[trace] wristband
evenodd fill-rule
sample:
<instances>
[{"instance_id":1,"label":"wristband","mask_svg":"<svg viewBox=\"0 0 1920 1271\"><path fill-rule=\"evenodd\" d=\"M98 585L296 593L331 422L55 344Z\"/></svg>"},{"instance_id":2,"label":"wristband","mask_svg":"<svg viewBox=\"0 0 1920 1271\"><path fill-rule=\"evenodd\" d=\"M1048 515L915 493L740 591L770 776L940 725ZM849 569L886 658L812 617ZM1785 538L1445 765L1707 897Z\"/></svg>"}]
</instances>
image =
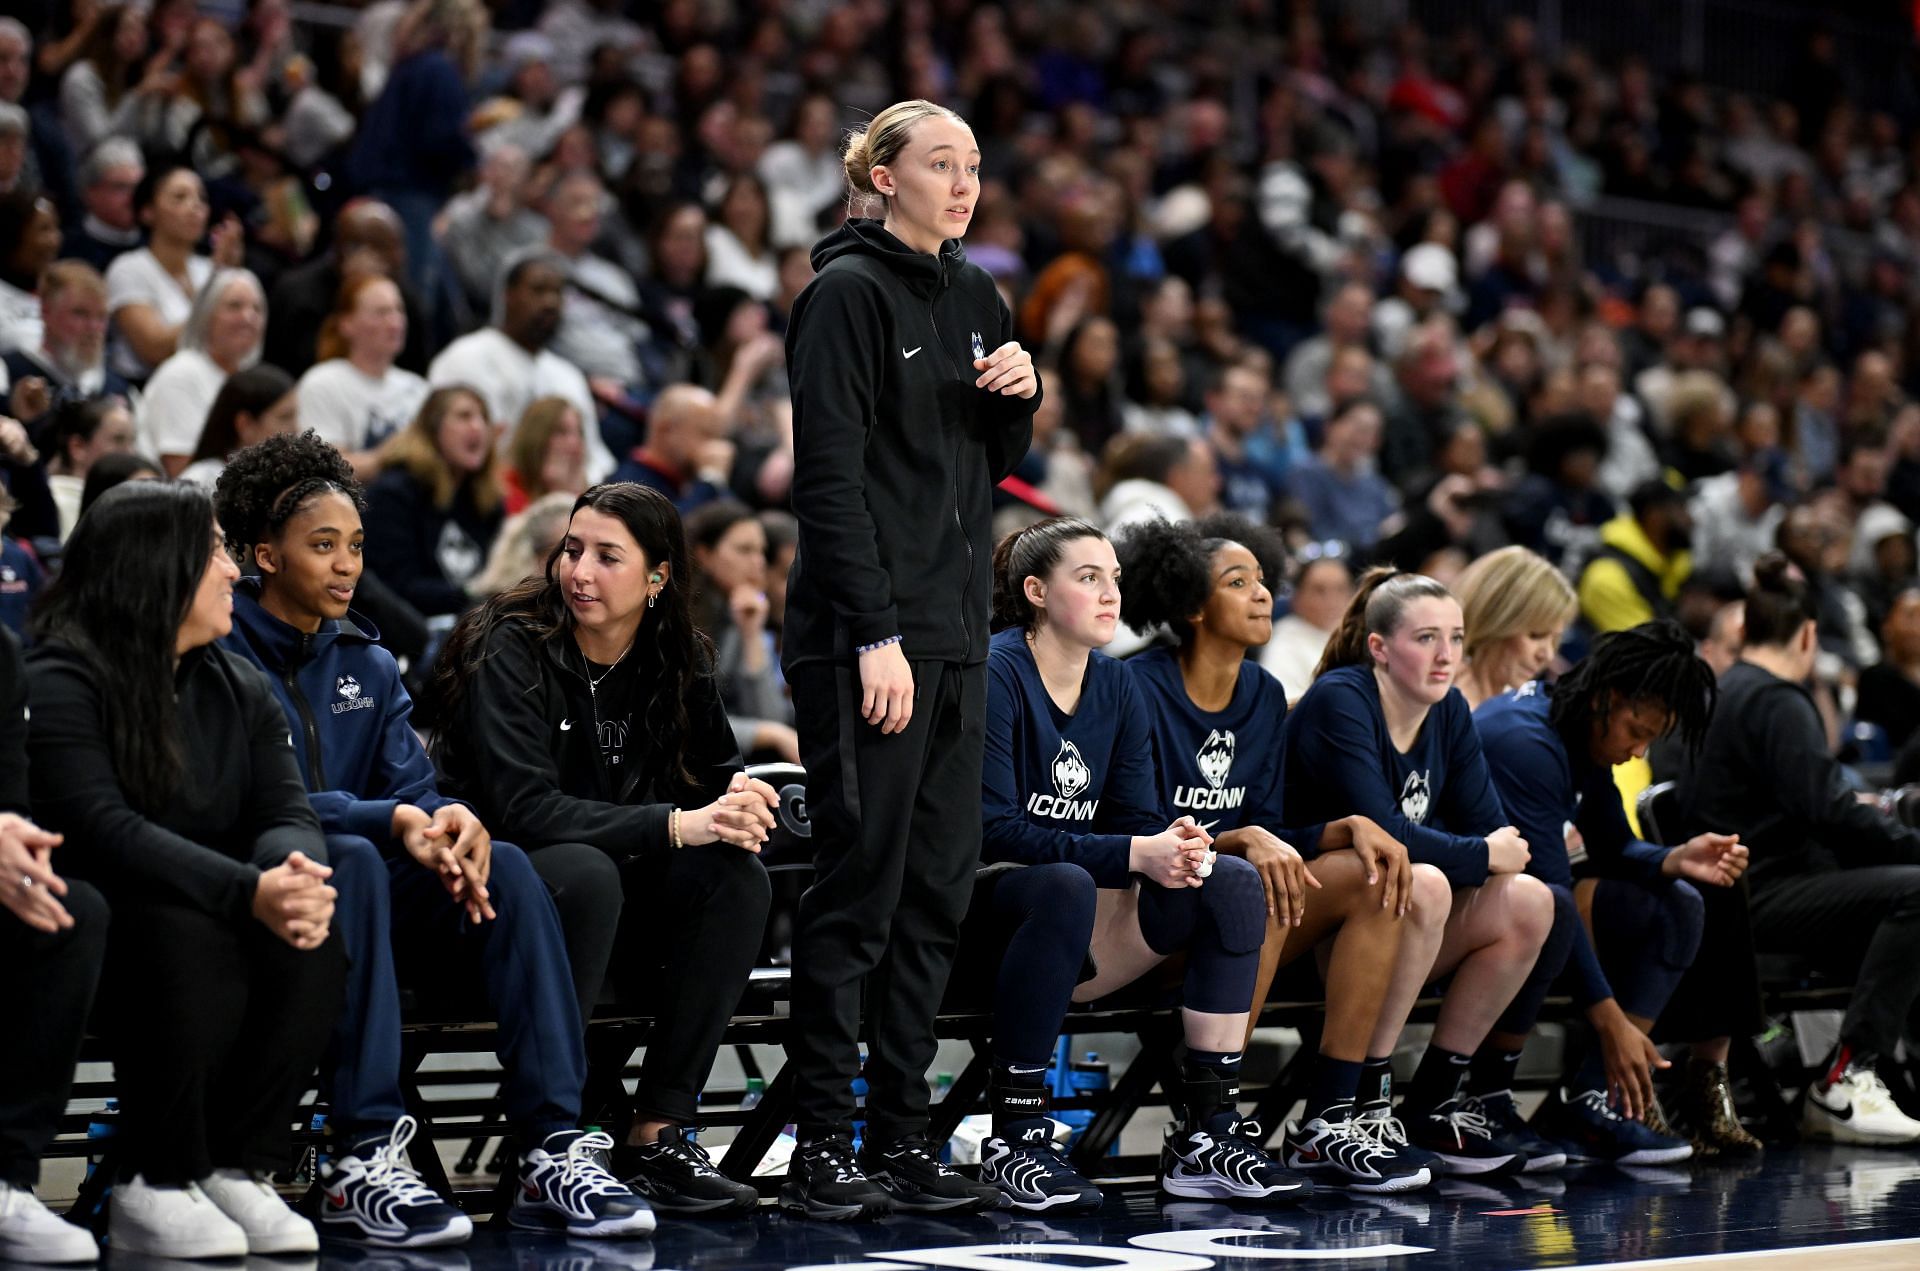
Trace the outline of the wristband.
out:
<instances>
[{"instance_id":1,"label":"wristband","mask_svg":"<svg viewBox=\"0 0 1920 1271\"><path fill-rule=\"evenodd\" d=\"M676 808L670 812L669 823L670 846L677 851L684 846L680 830L680 809Z\"/></svg>"},{"instance_id":2,"label":"wristband","mask_svg":"<svg viewBox=\"0 0 1920 1271\"><path fill-rule=\"evenodd\" d=\"M870 644L856 646L856 654L863 655L902 642L903 637L897 634Z\"/></svg>"}]
</instances>

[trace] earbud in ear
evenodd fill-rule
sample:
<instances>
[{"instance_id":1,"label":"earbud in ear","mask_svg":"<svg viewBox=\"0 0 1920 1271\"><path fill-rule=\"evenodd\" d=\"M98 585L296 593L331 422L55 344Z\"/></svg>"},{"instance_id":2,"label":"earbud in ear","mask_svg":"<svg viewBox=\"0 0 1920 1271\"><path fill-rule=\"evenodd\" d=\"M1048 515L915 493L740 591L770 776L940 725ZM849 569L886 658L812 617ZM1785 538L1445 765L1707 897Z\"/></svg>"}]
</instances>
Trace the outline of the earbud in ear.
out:
<instances>
[{"instance_id":1,"label":"earbud in ear","mask_svg":"<svg viewBox=\"0 0 1920 1271\"><path fill-rule=\"evenodd\" d=\"M650 581L656 584L662 582L662 577L657 573L650 576Z\"/></svg>"}]
</instances>

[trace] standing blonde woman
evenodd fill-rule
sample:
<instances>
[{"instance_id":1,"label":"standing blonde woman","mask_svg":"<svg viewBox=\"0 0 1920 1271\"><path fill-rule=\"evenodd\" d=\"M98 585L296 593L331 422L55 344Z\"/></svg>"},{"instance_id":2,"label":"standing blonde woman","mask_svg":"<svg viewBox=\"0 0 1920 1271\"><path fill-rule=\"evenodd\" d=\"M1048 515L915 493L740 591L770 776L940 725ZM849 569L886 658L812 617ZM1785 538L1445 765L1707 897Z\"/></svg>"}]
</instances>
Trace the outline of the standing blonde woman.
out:
<instances>
[{"instance_id":1,"label":"standing blonde woman","mask_svg":"<svg viewBox=\"0 0 1920 1271\"><path fill-rule=\"evenodd\" d=\"M788 1046L800 1140L781 1204L805 1217L853 1220L901 1209L970 1212L999 1203L997 1189L967 1181L942 1164L926 1135L934 1016L949 974L980 851L993 488L1025 454L1041 387L1030 355L1012 337L1012 318L989 276L960 249L980 191L980 149L964 120L929 101L891 105L849 140L843 160L853 192L883 206L883 219L853 218L812 249L817 275L796 300L787 337L795 448L792 506L800 536L789 588L783 656L797 716L818 847L816 880L801 899L794 941L793 1034ZM858 1162L850 1146L864 985L869 1053L866 1146Z\"/></svg>"},{"instance_id":2,"label":"standing blonde woman","mask_svg":"<svg viewBox=\"0 0 1920 1271\"><path fill-rule=\"evenodd\" d=\"M1454 587L1464 616L1467 666L1456 681L1470 708L1541 676L1552 666L1565 632L1579 609L1576 594L1564 576L1546 559L1522 547L1512 546L1487 554L1471 564Z\"/></svg>"}]
</instances>

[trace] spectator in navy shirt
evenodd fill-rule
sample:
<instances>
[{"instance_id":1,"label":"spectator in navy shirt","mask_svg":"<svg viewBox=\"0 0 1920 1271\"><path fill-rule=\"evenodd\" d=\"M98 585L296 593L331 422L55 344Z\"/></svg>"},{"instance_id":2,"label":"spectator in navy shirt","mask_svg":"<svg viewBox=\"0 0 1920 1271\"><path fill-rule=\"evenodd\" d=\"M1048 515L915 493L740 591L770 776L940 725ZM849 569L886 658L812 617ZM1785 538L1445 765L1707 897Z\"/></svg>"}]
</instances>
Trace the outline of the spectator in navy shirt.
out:
<instances>
[{"instance_id":1,"label":"spectator in navy shirt","mask_svg":"<svg viewBox=\"0 0 1920 1271\"><path fill-rule=\"evenodd\" d=\"M1653 1105L1652 1068L1665 1066L1648 1035L1698 949L1704 919L1698 886L1730 887L1745 869L1747 853L1734 836L1705 832L1672 849L1637 840L1629 827L1611 768L1645 753L1652 742L1675 731L1691 747L1704 735L1715 694L1712 670L1695 655L1693 641L1679 625L1666 621L1599 636L1590 654L1551 689L1538 680L1485 702L1474 717L1503 804L1530 841L1549 845L1569 822L1579 830L1587 854L1578 879L1566 853L1542 850L1527 867L1554 891L1556 938L1568 944L1565 980L1596 1034L1585 1060L1535 1122L1589 1157L1628 1164L1658 1164L1687 1159L1694 1147L1665 1129ZM1521 1049L1559 970L1544 956L1475 1061L1470 1087L1495 1123L1519 1121L1510 1090Z\"/></svg>"},{"instance_id":2,"label":"spectator in navy shirt","mask_svg":"<svg viewBox=\"0 0 1920 1271\"><path fill-rule=\"evenodd\" d=\"M1379 568L1364 576L1308 690L1288 718L1285 734L1285 798L1292 819L1309 822L1353 814L1368 816L1405 844L1413 861L1437 866L1455 889L1444 936L1433 967L1398 973L1371 1042L1360 1091L1360 1114L1388 1139L1404 1137L1436 1154L1446 1172L1476 1174L1525 1167L1527 1153L1468 1107L1461 1089L1471 1056L1524 982L1552 928L1552 895L1543 883L1524 874L1529 844L1509 822L1496 795L1464 698L1452 686L1463 660L1464 624L1458 603L1442 584L1428 577ZM1403 1106L1406 1129L1393 1118L1386 1081L1393 1049L1413 1003L1427 980L1451 976L1435 1030Z\"/></svg>"},{"instance_id":3,"label":"spectator in navy shirt","mask_svg":"<svg viewBox=\"0 0 1920 1271\"><path fill-rule=\"evenodd\" d=\"M1267 403L1267 384L1263 372L1244 363L1225 367L1207 394L1206 438L1213 449L1221 483L1221 502L1224 508L1258 522L1266 522L1271 504L1286 493L1284 484L1271 466L1263 463L1249 451L1249 444L1261 426Z\"/></svg>"},{"instance_id":4,"label":"spectator in navy shirt","mask_svg":"<svg viewBox=\"0 0 1920 1271\"><path fill-rule=\"evenodd\" d=\"M1265 581L1269 567L1277 571L1282 549L1273 531L1224 514L1192 526L1152 522L1129 531L1120 550L1130 582L1124 614L1135 628L1169 627L1179 644L1152 648L1126 663L1150 719L1155 768L1166 804L1204 819L1220 853L1243 857L1259 871L1267 894L1267 925L1253 1002L1262 1003L1277 967L1323 944L1327 947L1327 1019L1301 1128L1289 1127L1285 1150L1289 1167L1325 1173L1349 1191L1390 1192L1423 1187L1431 1178L1427 1167L1393 1145L1377 1143L1361 1128L1353 1107L1363 1061L1397 962L1412 958L1423 974L1438 950L1451 892L1437 868L1409 865L1405 847L1363 816L1297 831L1283 829L1281 735L1287 707L1282 686L1247 655L1271 635L1272 598ZM1406 918L1418 891L1427 896L1418 918ZM1319 849L1310 864L1292 843Z\"/></svg>"},{"instance_id":5,"label":"spectator in navy shirt","mask_svg":"<svg viewBox=\"0 0 1920 1271\"><path fill-rule=\"evenodd\" d=\"M1371 546L1381 537L1381 524L1397 510L1398 501L1393 488L1374 467L1380 450L1384 424L1379 406L1368 397L1337 404L1327 418L1322 445L1316 453L1304 460L1289 474L1292 493L1306 508L1311 536L1317 540L1340 540L1360 550Z\"/></svg>"},{"instance_id":6,"label":"spectator in navy shirt","mask_svg":"<svg viewBox=\"0 0 1920 1271\"><path fill-rule=\"evenodd\" d=\"M1216 1200L1270 1200L1307 1194L1305 1181L1282 1170L1238 1119L1237 1077L1266 917L1259 873L1244 858L1212 856L1209 835L1188 815L1166 823L1152 764L1148 717L1125 667L1097 650L1113 639L1120 612L1119 567L1109 540L1089 523L1051 518L1005 538L995 552L995 634L990 641L983 797L983 859L1035 866L1067 861L1085 870L1099 889L1091 948L1095 974L1071 992L1074 1000L1091 1001L1125 987L1174 954L1185 953L1182 1018L1187 1050L1182 1078L1168 1091L1181 1121L1167 1136L1160 1163L1161 1187L1170 1194ZM984 1173L1001 1182L1000 1168L990 1151Z\"/></svg>"}]
</instances>

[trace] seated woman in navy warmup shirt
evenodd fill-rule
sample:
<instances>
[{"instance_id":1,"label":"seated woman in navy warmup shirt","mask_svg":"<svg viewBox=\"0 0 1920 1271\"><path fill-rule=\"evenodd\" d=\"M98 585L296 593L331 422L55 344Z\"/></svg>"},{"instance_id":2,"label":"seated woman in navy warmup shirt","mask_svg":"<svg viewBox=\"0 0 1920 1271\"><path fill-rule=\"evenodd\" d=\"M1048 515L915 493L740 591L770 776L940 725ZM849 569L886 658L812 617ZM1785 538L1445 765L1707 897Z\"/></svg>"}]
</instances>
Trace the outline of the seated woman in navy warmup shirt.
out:
<instances>
[{"instance_id":1,"label":"seated woman in navy warmup shirt","mask_svg":"<svg viewBox=\"0 0 1920 1271\"><path fill-rule=\"evenodd\" d=\"M1347 1190L1387 1192L1415 1189L1432 1181L1428 1168L1391 1143L1376 1142L1358 1123L1354 1105L1361 1068L1397 962L1412 957L1422 973L1433 961L1451 900L1447 880L1431 865L1410 866L1405 847L1363 816L1297 831L1283 829L1281 735L1287 709L1282 684L1247 655L1271 635L1272 596L1266 585L1267 569L1278 570L1282 549L1273 531L1224 515L1193 525L1153 521L1127 532L1118 553L1129 583L1122 615L1135 630L1168 629L1179 644L1151 648L1125 663L1150 718L1155 766L1164 803L1200 818L1220 854L1242 857L1261 873L1268 911L1253 1003L1262 1003L1277 967L1318 946L1325 960L1327 1017L1303 1123L1288 1132L1284 1152L1289 1168L1324 1174ZM1294 843L1317 855L1307 863Z\"/></svg>"},{"instance_id":2,"label":"seated woman in navy warmup shirt","mask_svg":"<svg viewBox=\"0 0 1920 1271\"><path fill-rule=\"evenodd\" d=\"M1167 823L1152 765L1148 718L1123 665L1097 651L1112 639L1120 616L1120 571L1110 541L1090 523L1055 517L1006 537L995 552L995 635L991 640L983 799L983 859L1032 867L1067 862L1085 871L1100 890L1090 946L1095 973L1070 992L1074 1000L1092 1001L1136 980L1172 954L1186 954L1182 1019L1188 1050L1183 1077L1169 1092L1182 1120L1169 1134L1160 1160L1161 1189L1173 1195L1229 1200L1291 1199L1311 1190L1260 1149L1258 1129L1237 1117L1237 1075L1266 917L1260 875L1244 858L1212 856L1208 834L1186 815ZM1048 1045L1068 1002L1056 997L1043 1032ZM1065 982L1070 987L1087 951L1070 951ZM993 1152L987 1153L982 1173L1001 1182ZM1027 967L1026 976L1038 984L1039 968Z\"/></svg>"},{"instance_id":3,"label":"seated woman in navy warmup shirt","mask_svg":"<svg viewBox=\"0 0 1920 1271\"><path fill-rule=\"evenodd\" d=\"M1464 627L1460 606L1442 584L1423 576L1378 567L1364 576L1308 690L1286 720L1284 799L1292 820L1311 823L1354 814L1370 817L1406 846L1413 862L1436 866L1455 889L1439 950L1431 967L1398 966L1369 1046L1359 1095L1361 1120L1387 1142L1406 1140L1434 1154L1445 1172L1471 1174L1523 1168L1530 1160L1522 1145L1492 1131L1485 1116L1466 1102L1461 1089L1471 1057L1527 978L1552 927L1553 896L1542 882L1525 874L1529 845L1508 821L1493 787L1464 699L1452 684L1463 662ZM1388 1076L1394 1045L1425 982L1451 976L1432 1039L1403 1105L1404 1122L1392 1115Z\"/></svg>"},{"instance_id":4,"label":"seated woman in navy warmup shirt","mask_svg":"<svg viewBox=\"0 0 1920 1271\"><path fill-rule=\"evenodd\" d=\"M1502 802L1529 840L1551 842L1569 822L1578 828L1587 852L1578 882L1568 854L1542 850L1527 865L1554 892L1556 936L1568 953L1558 960L1542 955L1525 987L1497 1023L1474 1067L1476 1082L1488 1068L1512 1070L1551 985L1560 976L1596 1034L1582 1065L1535 1117L1535 1124L1582 1157L1628 1164L1663 1164L1688 1159L1694 1147L1666 1130L1654 1108L1651 1068L1667 1066L1647 1035L1698 952L1703 926L1702 886L1729 888L1746 868L1747 851L1734 836L1707 832L1671 849L1635 839L1611 771L1672 731L1693 747L1705 734L1715 695L1713 671L1695 655L1693 639L1674 622L1656 622L1598 636L1587 656L1550 688L1537 680L1484 702L1473 716ZM1497 1124L1519 1120L1505 1080L1478 1098Z\"/></svg>"}]
</instances>

